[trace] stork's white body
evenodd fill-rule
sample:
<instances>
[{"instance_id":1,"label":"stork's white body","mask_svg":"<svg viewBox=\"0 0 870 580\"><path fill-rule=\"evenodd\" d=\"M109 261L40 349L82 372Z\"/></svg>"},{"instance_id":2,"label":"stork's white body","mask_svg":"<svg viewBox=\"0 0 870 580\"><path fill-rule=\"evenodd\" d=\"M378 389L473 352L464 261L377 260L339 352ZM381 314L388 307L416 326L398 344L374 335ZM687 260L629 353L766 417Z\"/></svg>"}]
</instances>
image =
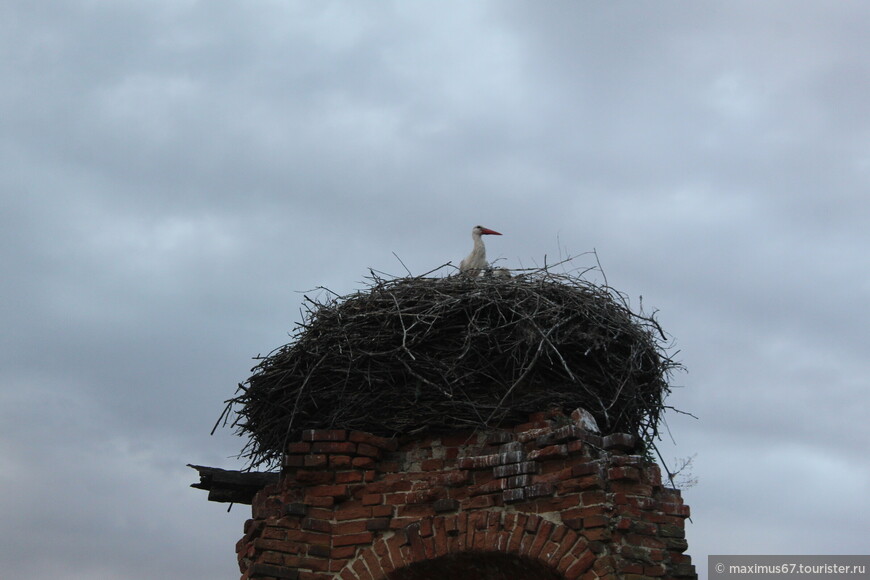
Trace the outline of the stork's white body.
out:
<instances>
[{"instance_id":1,"label":"stork's white body","mask_svg":"<svg viewBox=\"0 0 870 580\"><path fill-rule=\"evenodd\" d=\"M481 238L482 235L502 235L499 233L478 225L472 229L473 248L470 254L461 261L459 268L461 274L472 276L479 275L490 266L486 260L486 251L485 246Z\"/></svg>"}]
</instances>

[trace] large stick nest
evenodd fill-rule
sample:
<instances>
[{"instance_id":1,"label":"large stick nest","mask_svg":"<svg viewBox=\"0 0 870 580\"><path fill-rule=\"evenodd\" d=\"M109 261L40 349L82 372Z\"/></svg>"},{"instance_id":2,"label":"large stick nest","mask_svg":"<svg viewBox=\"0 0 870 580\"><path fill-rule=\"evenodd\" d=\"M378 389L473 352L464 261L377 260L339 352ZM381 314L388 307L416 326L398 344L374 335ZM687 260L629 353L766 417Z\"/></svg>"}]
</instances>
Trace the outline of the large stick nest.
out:
<instances>
[{"instance_id":1,"label":"large stick nest","mask_svg":"<svg viewBox=\"0 0 870 580\"><path fill-rule=\"evenodd\" d=\"M611 288L543 269L516 277L380 278L373 275L369 289L346 296L307 302L307 310L290 343L263 357L222 415L236 409L235 428L250 439L241 454L255 466L278 461L287 442L299 438L303 430L329 428L359 430L387 436L490 426L508 426L526 421L529 413L556 407L567 413L580 406L593 413L603 433L620 432L635 434L649 444L657 435L671 370L680 365L670 358L663 331L653 317L632 312L623 296Z\"/></svg>"}]
</instances>

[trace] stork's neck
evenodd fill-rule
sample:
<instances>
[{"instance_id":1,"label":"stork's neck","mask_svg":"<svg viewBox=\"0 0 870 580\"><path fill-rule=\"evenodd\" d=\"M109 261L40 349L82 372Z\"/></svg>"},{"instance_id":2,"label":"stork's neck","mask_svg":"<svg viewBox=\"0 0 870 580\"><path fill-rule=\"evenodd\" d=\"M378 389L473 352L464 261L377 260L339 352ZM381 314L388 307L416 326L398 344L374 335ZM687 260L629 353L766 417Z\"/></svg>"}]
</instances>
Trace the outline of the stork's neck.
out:
<instances>
[{"instance_id":1,"label":"stork's neck","mask_svg":"<svg viewBox=\"0 0 870 580\"><path fill-rule=\"evenodd\" d=\"M485 258L486 252L484 243L480 234L476 232L472 234L473 242L473 249L471 255L477 257L481 258Z\"/></svg>"}]
</instances>

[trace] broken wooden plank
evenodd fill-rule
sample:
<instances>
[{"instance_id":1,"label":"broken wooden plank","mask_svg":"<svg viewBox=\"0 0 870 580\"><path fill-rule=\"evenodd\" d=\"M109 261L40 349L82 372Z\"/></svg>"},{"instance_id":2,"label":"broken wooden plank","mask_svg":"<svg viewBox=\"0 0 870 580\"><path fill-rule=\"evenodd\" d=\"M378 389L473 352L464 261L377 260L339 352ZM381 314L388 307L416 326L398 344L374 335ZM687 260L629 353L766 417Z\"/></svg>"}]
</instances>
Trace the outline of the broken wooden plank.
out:
<instances>
[{"instance_id":1,"label":"broken wooden plank","mask_svg":"<svg viewBox=\"0 0 870 580\"><path fill-rule=\"evenodd\" d=\"M199 472L200 482L191 484L191 487L209 491L208 501L245 504L250 505L256 493L267 486L279 482L279 472L251 472L228 470L218 468L188 464L192 468Z\"/></svg>"}]
</instances>

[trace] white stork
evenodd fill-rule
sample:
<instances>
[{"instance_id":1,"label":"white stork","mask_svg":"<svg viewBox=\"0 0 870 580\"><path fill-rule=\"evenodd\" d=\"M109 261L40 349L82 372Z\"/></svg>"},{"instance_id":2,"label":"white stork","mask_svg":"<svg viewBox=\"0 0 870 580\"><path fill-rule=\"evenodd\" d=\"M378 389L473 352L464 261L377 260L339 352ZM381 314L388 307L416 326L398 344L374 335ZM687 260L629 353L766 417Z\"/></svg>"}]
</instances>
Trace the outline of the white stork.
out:
<instances>
[{"instance_id":1,"label":"white stork","mask_svg":"<svg viewBox=\"0 0 870 580\"><path fill-rule=\"evenodd\" d=\"M490 266L486 260L486 253L485 246L481 238L482 235L503 235L498 232L478 225L472 229L472 237L474 244L471 253L461 261L459 268L461 274L473 276L477 276Z\"/></svg>"}]
</instances>

